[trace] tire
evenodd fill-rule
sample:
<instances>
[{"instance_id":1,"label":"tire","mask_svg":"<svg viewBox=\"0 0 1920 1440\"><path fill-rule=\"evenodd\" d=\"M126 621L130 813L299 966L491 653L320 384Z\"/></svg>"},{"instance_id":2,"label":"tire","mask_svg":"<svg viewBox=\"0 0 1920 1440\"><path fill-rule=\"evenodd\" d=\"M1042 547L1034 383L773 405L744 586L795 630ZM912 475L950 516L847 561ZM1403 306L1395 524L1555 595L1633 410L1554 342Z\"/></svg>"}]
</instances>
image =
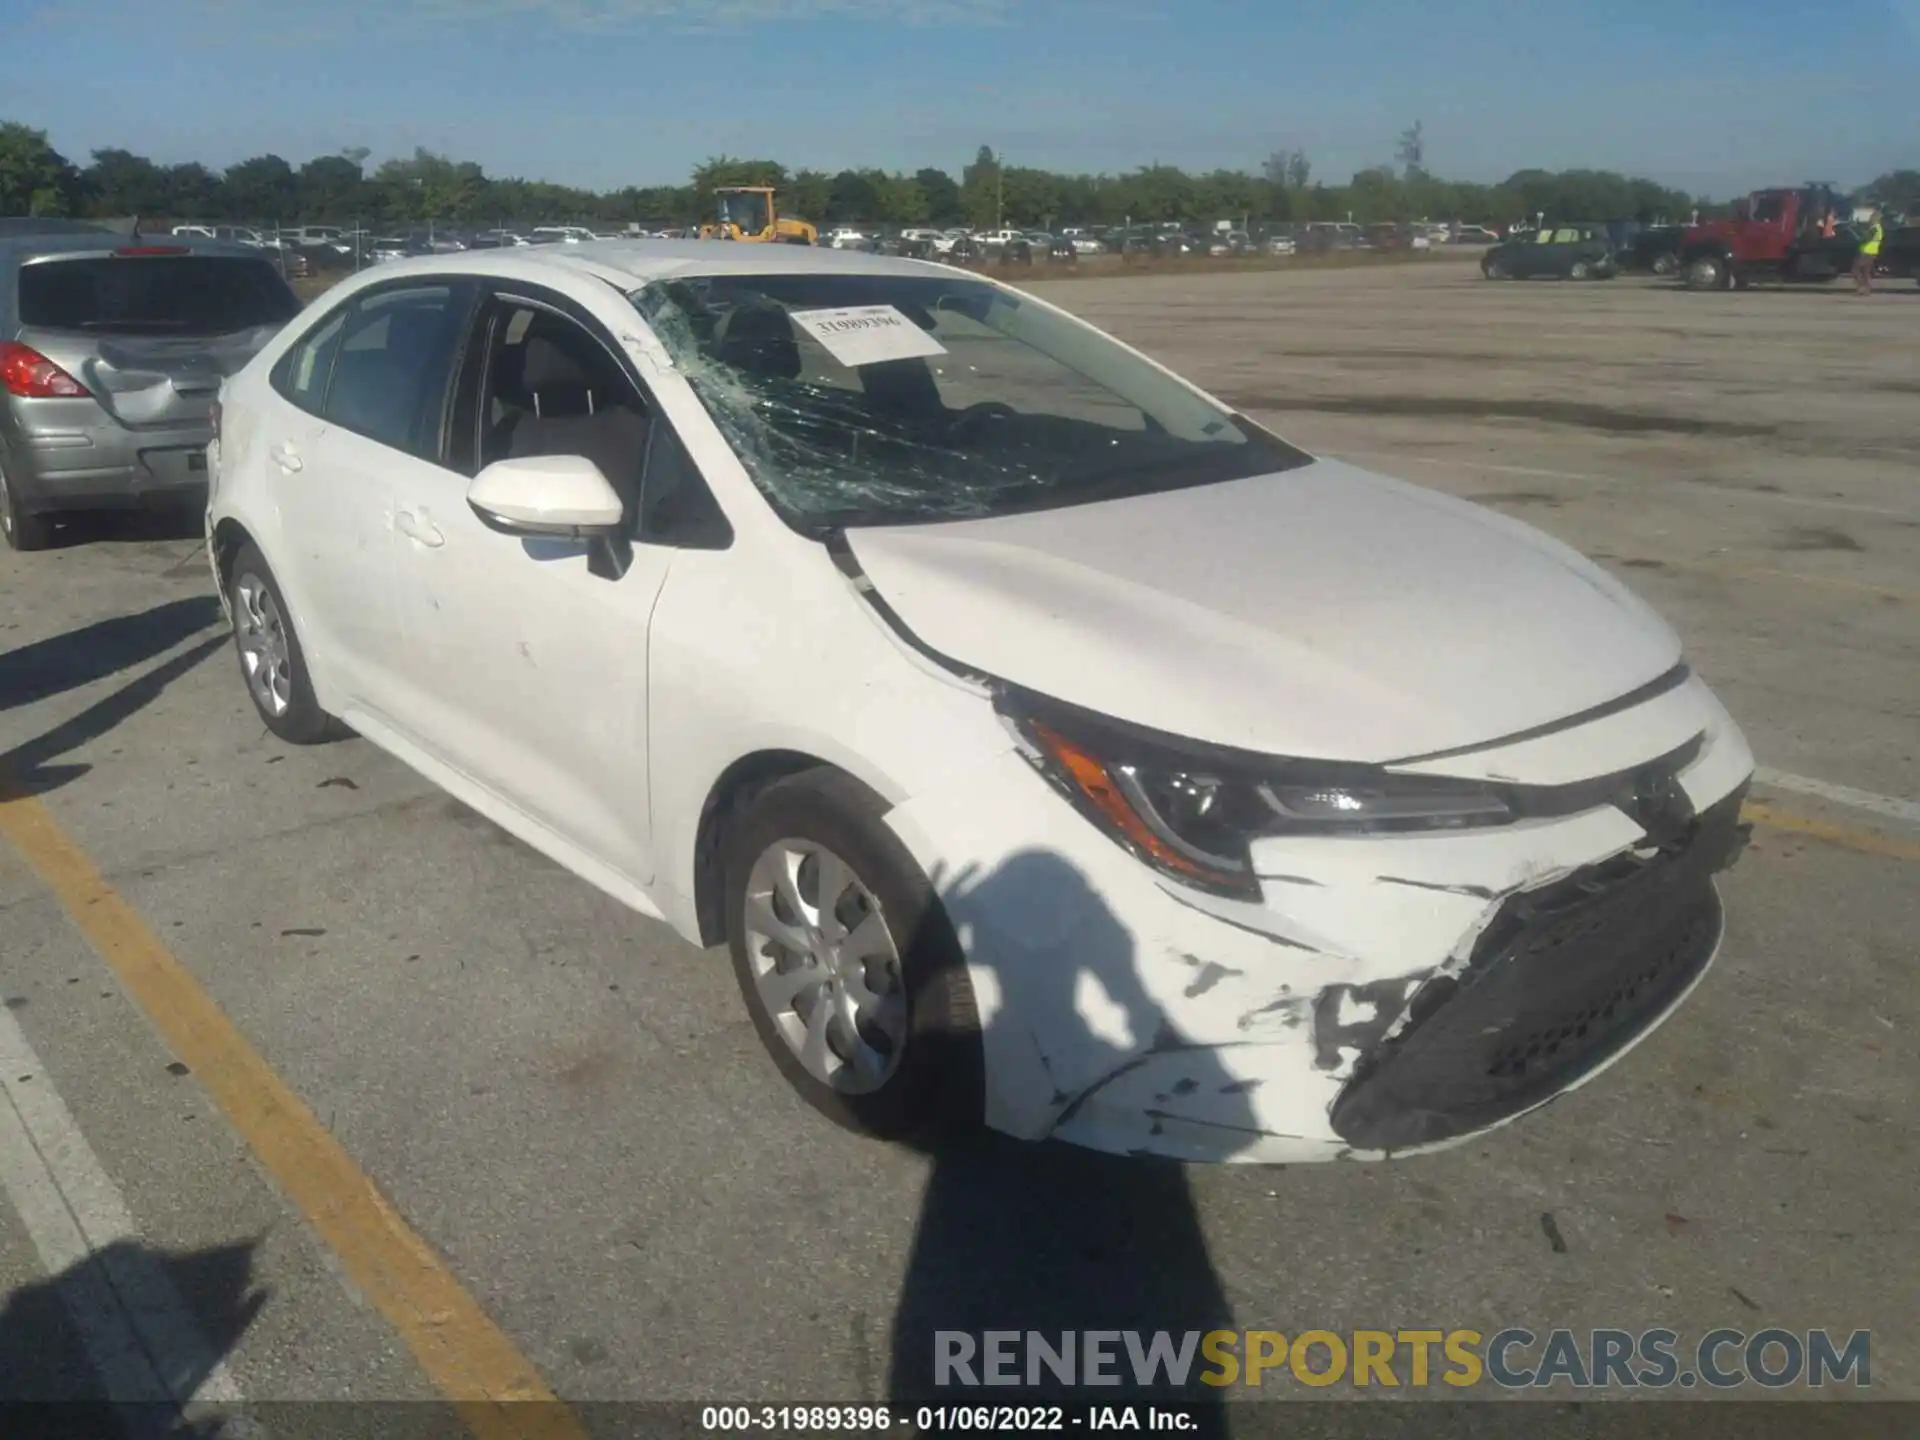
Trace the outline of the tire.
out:
<instances>
[{"instance_id":1,"label":"tire","mask_svg":"<svg viewBox=\"0 0 1920 1440\"><path fill-rule=\"evenodd\" d=\"M264 724L275 736L291 744L314 745L336 738L345 732L337 720L321 708L315 696L307 666L281 590L257 548L250 541L242 546L233 564L228 589L236 651L247 692Z\"/></svg>"},{"instance_id":2,"label":"tire","mask_svg":"<svg viewBox=\"0 0 1920 1440\"><path fill-rule=\"evenodd\" d=\"M1576 261L1571 266L1569 272L1569 278L1576 281L1585 281L1591 279L1593 274L1591 265L1585 261Z\"/></svg>"},{"instance_id":3,"label":"tire","mask_svg":"<svg viewBox=\"0 0 1920 1440\"><path fill-rule=\"evenodd\" d=\"M1688 289L1699 290L1726 290L1732 288L1731 268L1718 258L1711 256L1701 256L1690 262L1685 270L1685 284Z\"/></svg>"},{"instance_id":4,"label":"tire","mask_svg":"<svg viewBox=\"0 0 1920 1440\"><path fill-rule=\"evenodd\" d=\"M1651 267L1652 273L1658 276L1671 276L1678 270L1678 260L1676 256L1666 253L1662 253L1653 259Z\"/></svg>"},{"instance_id":5,"label":"tire","mask_svg":"<svg viewBox=\"0 0 1920 1440\"><path fill-rule=\"evenodd\" d=\"M23 502L8 483L4 470L0 468L0 532L10 550L27 552L45 549L53 539L53 524L50 516L25 510Z\"/></svg>"},{"instance_id":6,"label":"tire","mask_svg":"<svg viewBox=\"0 0 1920 1440\"><path fill-rule=\"evenodd\" d=\"M1510 278L1510 274L1503 261L1494 259L1483 260L1482 267L1484 278L1491 280L1501 280Z\"/></svg>"},{"instance_id":7,"label":"tire","mask_svg":"<svg viewBox=\"0 0 1920 1440\"><path fill-rule=\"evenodd\" d=\"M930 1138L963 1133L980 1126L984 1100L984 1064L978 1014L961 946L934 887L883 821L884 802L845 773L820 767L776 782L759 793L730 827L724 847L726 926L736 979L758 1035L777 1068L806 1102L847 1129L884 1139ZM824 927L832 937L866 936L858 952L842 952L832 940L819 941L825 954L779 945L768 932L784 927L797 941L819 937L818 907L822 854L844 866L848 882ZM771 998L761 990L766 982L802 972L830 976L830 989L796 980ZM780 898L778 877L791 863L791 899ZM808 1022L829 1006L818 1035Z\"/></svg>"}]
</instances>

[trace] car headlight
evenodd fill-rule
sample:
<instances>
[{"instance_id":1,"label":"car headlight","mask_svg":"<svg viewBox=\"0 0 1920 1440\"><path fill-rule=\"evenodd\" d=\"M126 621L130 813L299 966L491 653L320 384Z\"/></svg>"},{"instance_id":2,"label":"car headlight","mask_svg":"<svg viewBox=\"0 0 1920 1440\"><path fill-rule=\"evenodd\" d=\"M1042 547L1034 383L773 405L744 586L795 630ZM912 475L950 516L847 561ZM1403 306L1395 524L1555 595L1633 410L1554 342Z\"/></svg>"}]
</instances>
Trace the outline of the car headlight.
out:
<instances>
[{"instance_id":1,"label":"car headlight","mask_svg":"<svg viewBox=\"0 0 1920 1440\"><path fill-rule=\"evenodd\" d=\"M1249 847L1259 838L1295 835L1339 836L1474 828L1509 823L1520 814L1514 798L1500 787L1453 779L1393 774L1377 766L1252 756L1180 741L1002 694L1000 710L1024 741L1023 751L1040 772L1091 821L1153 868L1177 880L1238 898L1259 898Z\"/></svg>"}]
</instances>

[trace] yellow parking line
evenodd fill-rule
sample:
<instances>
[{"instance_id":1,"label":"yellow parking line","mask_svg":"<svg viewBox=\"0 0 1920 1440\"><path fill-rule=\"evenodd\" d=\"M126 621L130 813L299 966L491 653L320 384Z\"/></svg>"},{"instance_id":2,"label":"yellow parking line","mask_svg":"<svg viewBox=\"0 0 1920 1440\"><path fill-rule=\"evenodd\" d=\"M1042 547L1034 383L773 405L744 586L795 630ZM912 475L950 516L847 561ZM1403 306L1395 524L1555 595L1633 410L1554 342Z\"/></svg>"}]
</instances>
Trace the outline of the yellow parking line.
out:
<instances>
[{"instance_id":1,"label":"yellow parking line","mask_svg":"<svg viewBox=\"0 0 1920 1440\"><path fill-rule=\"evenodd\" d=\"M1743 806L1742 817L1759 825L1801 834L1847 849L1908 860L1920 860L1920 842L1906 840L1866 828L1838 823L1781 810L1765 802L1749 801Z\"/></svg>"},{"instance_id":2,"label":"yellow parking line","mask_svg":"<svg viewBox=\"0 0 1920 1440\"><path fill-rule=\"evenodd\" d=\"M479 1440L585 1440L579 1419L550 1390L534 1365L490 1319L426 1241L414 1232L307 1106L252 1047L209 995L37 800L14 793L0 774L0 832L27 861L147 1015L177 1059L186 1064L284 1192L340 1260L347 1276L395 1329L434 1386L455 1405L464 1423Z\"/></svg>"}]
</instances>

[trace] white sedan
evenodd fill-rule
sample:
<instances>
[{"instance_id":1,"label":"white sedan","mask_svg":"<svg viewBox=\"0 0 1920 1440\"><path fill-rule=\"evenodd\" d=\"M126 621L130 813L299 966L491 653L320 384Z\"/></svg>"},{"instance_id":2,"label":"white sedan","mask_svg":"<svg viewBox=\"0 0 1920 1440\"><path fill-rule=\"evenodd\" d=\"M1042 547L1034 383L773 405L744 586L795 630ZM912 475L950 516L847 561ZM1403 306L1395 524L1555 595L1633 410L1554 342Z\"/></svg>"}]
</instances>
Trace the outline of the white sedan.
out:
<instances>
[{"instance_id":1,"label":"white sedan","mask_svg":"<svg viewBox=\"0 0 1920 1440\"><path fill-rule=\"evenodd\" d=\"M1560 543L1491 511L1301 451L1122 344L1039 299L942 265L815 248L633 241L424 256L357 276L333 290L223 387L207 521L212 562L253 706L284 741L317 743L349 727L594 885L702 947L726 945L759 1037L799 1095L847 1125L888 1137L984 1124L1018 1136L1195 1160L1284 1161L1383 1156L1461 1141L1584 1083L1664 1020L1708 969L1724 930L1715 877L1739 852L1751 752L1666 625L1617 581Z\"/></svg>"}]
</instances>

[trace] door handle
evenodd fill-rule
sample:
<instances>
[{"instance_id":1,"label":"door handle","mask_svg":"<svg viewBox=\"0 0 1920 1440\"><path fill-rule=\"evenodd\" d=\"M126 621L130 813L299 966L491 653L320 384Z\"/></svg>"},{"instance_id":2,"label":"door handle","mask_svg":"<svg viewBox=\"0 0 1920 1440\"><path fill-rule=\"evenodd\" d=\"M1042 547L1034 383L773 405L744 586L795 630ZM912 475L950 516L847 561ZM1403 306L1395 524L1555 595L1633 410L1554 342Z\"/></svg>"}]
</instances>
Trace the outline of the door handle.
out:
<instances>
[{"instance_id":1,"label":"door handle","mask_svg":"<svg viewBox=\"0 0 1920 1440\"><path fill-rule=\"evenodd\" d=\"M269 456L279 467L288 472L299 472L303 467L303 463L296 449L289 443L282 442L269 448Z\"/></svg>"},{"instance_id":2,"label":"door handle","mask_svg":"<svg viewBox=\"0 0 1920 1440\"><path fill-rule=\"evenodd\" d=\"M436 548L444 544L444 534L429 521L410 512L400 511L395 515L395 527L408 538L428 548Z\"/></svg>"}]
</instances>

